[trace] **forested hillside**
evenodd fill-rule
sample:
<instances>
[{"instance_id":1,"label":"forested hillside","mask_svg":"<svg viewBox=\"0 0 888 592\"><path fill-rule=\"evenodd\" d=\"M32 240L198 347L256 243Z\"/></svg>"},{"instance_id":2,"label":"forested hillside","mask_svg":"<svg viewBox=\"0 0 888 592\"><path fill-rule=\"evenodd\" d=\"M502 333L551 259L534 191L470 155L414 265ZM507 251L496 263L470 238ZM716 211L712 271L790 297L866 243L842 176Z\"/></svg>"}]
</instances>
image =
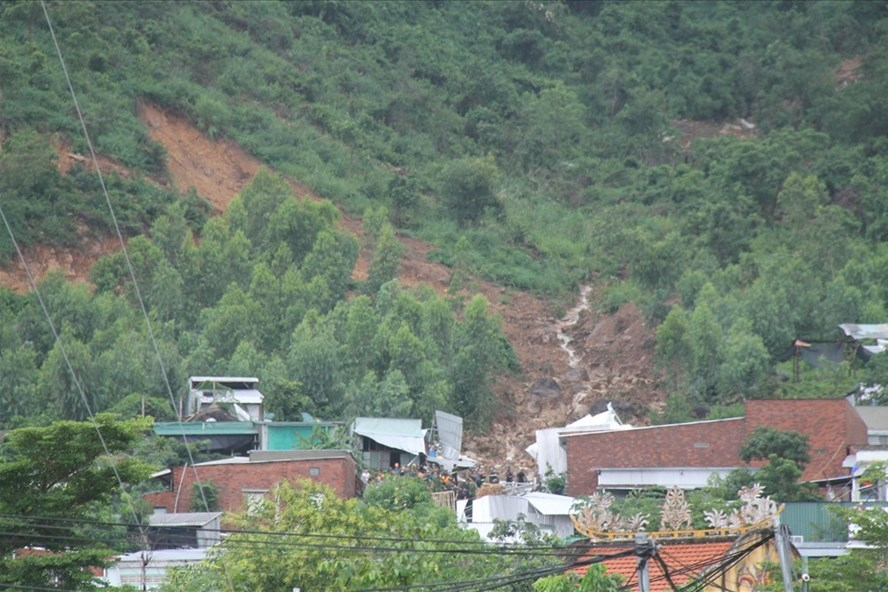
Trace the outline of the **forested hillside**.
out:
<instances>
[{"instance_id":1,"label":"forested hillside","mask_svg":"<svg viewBox=\"0 0 888 592\"><path fill-rule=\"evenodd\" d=\"M888 2L359 2L318 0L297 2L47 2L46 9L97 153L107 162L106 181L168 376L163 377L122 252L96 261L87 287L48 276L40 291L62 340L55 339L36 296L0 291L0 425L84 417L80 388L93 409L135 414L143 394L161 418L170 412L166 382L177 390L188 374L247 374L261 377L270 408L282 420L304 411L336 419L372 414L428 416L437 407L462 415L480 429L497 413L515 413L491 388L498 374L519 383L538 378L514 352L487 300L474 295L476 277L502 286L500 306L524 290L549 301L552 314L566 310L581 284L592 283L594 315L610 315L631 303L657 335L643 347L654 351L658 374L646 377L671 397L659 420L725 415L746 397L840 395L857 380L846 372L805 373L800 383L781 380L780 359L795 337L830 338L840 322L878 323L888 319ZM113 219L88 158L60 167L60 157L89 153L41 3L9 2L0 5L0 203L13 235L0 231L0 253L7 267L17 265L11 235L26 249L45 244L75 249L92 238L114 235ZM267 165L221 215L199 192L174 190L167 154L137 115L145 105L184 117L210 139L228 139ZM397 233L433 244L429 259L449 266L453 282L446 294L396 283L403 250ZM364 216L361 237L341 228L342 211ZM298 182L329 202L294 199L290 181ZM365 275L353 273L360 248L372 258Z\"/></svg>"}]
</instances>

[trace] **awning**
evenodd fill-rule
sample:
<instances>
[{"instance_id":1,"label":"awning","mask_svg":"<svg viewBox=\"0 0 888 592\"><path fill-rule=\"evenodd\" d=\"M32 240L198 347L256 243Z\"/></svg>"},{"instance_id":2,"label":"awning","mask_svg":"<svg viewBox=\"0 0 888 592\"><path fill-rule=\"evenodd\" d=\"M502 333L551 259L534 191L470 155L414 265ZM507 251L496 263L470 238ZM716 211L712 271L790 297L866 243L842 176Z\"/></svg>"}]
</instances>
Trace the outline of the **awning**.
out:
<instances>
[{"instance_id":1,"label":"awning","mask_svg":"<svg viewBox=\"0 0 888 592\"><path fill-rule=\"evenodd\" d=\"M405 419L373 418L356 418L352 427L352 433L367 438L387 447L408 452L417 455L426 452L424 432L421 426L421 420Z\"/></svg>"}]
</instances>

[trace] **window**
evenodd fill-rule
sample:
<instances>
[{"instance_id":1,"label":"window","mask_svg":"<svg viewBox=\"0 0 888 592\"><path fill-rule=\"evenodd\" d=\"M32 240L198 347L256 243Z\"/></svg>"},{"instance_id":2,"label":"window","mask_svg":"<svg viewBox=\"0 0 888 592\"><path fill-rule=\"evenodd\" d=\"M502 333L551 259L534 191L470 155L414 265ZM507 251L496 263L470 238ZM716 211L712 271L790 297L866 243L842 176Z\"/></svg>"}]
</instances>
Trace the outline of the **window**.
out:
<instances>
[{"instance_id":1,"label":"window","mask_svg":"<svg viewBox=\"0 0 888 592\"><path fill-rule=\"evenodd\" d=\"M320 475L320 467L310 467L309 470L309 476L316 477Z\"/></svg>"}]
</instances>

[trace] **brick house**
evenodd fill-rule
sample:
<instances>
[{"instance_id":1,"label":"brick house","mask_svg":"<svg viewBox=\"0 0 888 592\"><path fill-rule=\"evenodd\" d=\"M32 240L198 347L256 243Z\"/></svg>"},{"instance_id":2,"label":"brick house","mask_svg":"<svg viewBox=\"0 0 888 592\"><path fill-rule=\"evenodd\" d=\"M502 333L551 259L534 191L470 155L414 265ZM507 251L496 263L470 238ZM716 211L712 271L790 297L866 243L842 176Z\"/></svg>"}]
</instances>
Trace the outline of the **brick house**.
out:
<instances>
[{"instance_id":1,"label":"brick house","mask_svg":"<svg viewBox=\"0 0 888 592\"><path fill-rule=\"evenodd\" d=\"M867 443L867 427L853 406L846 399L820 399L816 400L751 400L746 402L744 417L655 426L618 431L565 434L561 436L567 455L567 494L574 496L593 494L598 488L616 490L658 485L688 488L703 487L711 474L725 475L735 468L748 467L739 457L739 450L755 427L760 425L795 431L808 436L810 461L801 479L825 485L848 481L849 471L842 463L852 450Z\"/></svg>"},{"instance_id":2,"label":"brick house","mask_svg":"<svg viewBox=\"0 0 888 592\"><path fill-rule=\"evenodd\" d=\"M205 484L212 484L218 492L218 509L227 512L239 510L252 500L264 495L277 484L285 480L295 484L299 479L309 479L331 486L340 497L349 498L356 496L356 461L350 452L335 450L298 450L294 451L252 451L249 457L235 457L188 466L179 466L157 473L153 476L167 485L165 490L146 493L143 498L155 508L162 508L168 512L184 512L190 509L195 480Z\"/></svg>"}]
</instances>

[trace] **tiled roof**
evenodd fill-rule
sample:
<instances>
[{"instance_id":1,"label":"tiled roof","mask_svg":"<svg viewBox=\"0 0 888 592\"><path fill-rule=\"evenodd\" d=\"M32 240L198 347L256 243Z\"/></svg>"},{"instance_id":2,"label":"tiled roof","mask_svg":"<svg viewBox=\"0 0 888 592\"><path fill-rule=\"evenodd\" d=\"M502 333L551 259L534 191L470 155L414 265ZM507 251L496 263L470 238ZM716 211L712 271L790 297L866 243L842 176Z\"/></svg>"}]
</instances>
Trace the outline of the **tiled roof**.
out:
<instances>
[{"instance_id":1,"label":"tiled roof","mask_svg":"<svg viewBox=\"0 0 888 592\"><path fill-rule=\"evenodd\" d=\"M841 464L851 447L867 445L867 425L852 405L846 399L806 399L801 400L750 400L745 403L747 433L751 433L757 425L767 425L783 431L795 431L808 436L810 463L805 467L801 481L813 481L848 476L848 470Z\"/></svg>"},{"instance_id":2,"label":"tiled roof","mask_svg":"<svg viewBox=\"0 0 888 592\"><path fill-rule=\"evenodd\" d=\"M732 546L733 540L716 541L688 542L661 544L658 551L665 564L674 584L679 587L697 578L708 568L721 562ZM605 560L603 563L608 573L623 575L624 585L634 590L638 585L638 560L634 555ZM650 584L650 592L672 592L672 588L666 578L658 561L650 560L648 569ZM580 560L603 554L618 554L634 548L628 546L596 547ZM586 565L573 570L580 575L584 575L587 570Z\"/></svg>"}]
</instances>

